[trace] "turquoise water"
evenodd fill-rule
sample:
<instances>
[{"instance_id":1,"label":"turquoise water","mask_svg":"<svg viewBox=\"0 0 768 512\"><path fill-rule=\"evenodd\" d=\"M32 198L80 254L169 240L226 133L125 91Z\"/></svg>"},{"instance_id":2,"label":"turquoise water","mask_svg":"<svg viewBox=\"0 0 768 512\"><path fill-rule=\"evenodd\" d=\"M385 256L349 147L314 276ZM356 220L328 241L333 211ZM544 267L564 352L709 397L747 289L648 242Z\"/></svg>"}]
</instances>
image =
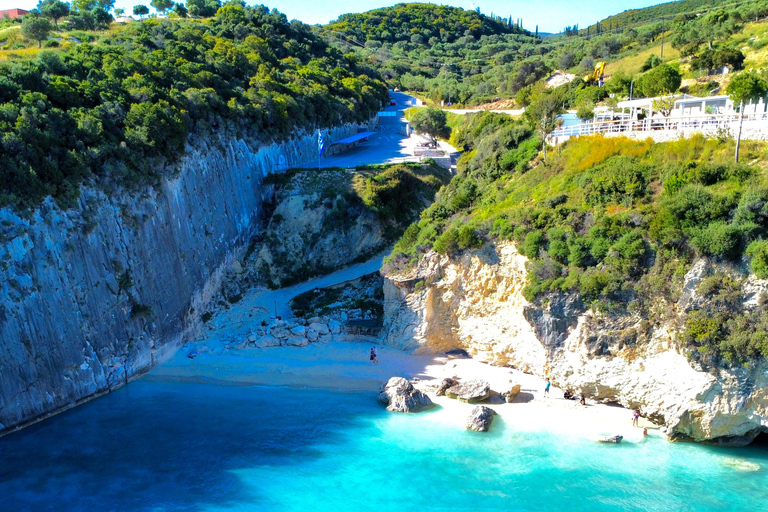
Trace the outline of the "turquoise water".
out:
<instances>
[{"instance_id":1,"label":"turquoise water","mask_svg":"<svg viewBox=\"0 0 768 512\"><path fill-rule=\"evenodd\" d=\"M656 437L639 443L604 445L568 433L567 426L555 425L545 431L527 431L524 421L508 423L497 421L489 434L467 432L443 410L416 415L386 413L370 394L264 387L239 387L155 382L144 380L0 440L0 511L317 511L410 510L599 511L603 510L692 511L735 511L764 510L768 501L768 448L726 449L687 444L672 444Z\"/></svg>"}]
</instances>

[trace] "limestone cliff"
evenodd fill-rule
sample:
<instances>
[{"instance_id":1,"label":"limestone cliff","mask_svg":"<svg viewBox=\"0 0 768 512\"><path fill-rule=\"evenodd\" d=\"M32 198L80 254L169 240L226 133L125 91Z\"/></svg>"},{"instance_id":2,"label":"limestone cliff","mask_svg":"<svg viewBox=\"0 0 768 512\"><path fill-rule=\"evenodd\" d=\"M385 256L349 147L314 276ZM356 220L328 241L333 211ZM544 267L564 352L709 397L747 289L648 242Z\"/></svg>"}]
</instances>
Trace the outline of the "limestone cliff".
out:
<instances>
[{"instance_id":1,"label":"limestone cliff","mask_svg":"<svg viewBox=\"0 0 768 512\"><path fill-rule=\"evenodd\" d=\"M0 210L0 422L0 432L110 390L147 371L200 324L200 315L211 296L218 290L223 271L245 250L258 227L262 209L262 180L267 174L316 159L316 134L300 135L284 143L258 147L230 138L202 141L187 151L177 178L164 180L158 188L108 195L99 188L83 188L77 207L63 212L51 200L24 216L9 209ZM345 126L328 131L326 138L334 140L357 132L358 126Z\"/></svg>"},{"instance_id":2,"label":"limestone cliff","mask_svg":"<svg viewBox=\"0 0 768 512\"><path fill-rule=\"evenodd\" d=\"M764 360L749 367L711 368L707 371L690 362L674 341L678 325L675 313L658 326L646 329L641 318L630 315L616 317L586 309L577 297L561 295L539 306L528 303L521 293L526 281L525 259L511 243L488 244L481 249L453 259L431 252L421 257L417 267L405 275L387 275L385 281L385 341L394 346L424 350L440 350L459 347L493 364L508 365L543 376L549 374L556 385L604 402L618 402L625 406L640 409L643 414L663 424L669 437L739 444L749 443L759 432L768 432L768 365ZM686 278L686 289L692 289L707 262L698 262ZM745 295L751 299L766 286L752 277L745 284ZM671 311L681 311L691 296L685 297ZM642 341L638 341L638 332L644 329Z\"/></svg>"}]
</instances>

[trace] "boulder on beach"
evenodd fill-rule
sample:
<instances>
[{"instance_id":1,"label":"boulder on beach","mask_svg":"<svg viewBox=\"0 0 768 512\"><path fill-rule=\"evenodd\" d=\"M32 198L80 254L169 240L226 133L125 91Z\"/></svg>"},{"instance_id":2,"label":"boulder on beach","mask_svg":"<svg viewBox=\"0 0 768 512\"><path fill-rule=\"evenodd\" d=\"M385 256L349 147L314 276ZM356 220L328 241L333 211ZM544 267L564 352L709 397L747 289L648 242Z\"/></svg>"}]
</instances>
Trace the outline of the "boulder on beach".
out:
<instances>
[{"instance_id":1,"label":"boulder on beach","mask_svg":"<svg viewBox=\"0 0 768 512\"><path fill-rule=\"evenodd\" d=\"M499 394L505 399L506 403L512 403L519 393L521 388L520 384L513 384L515 385L510 384L509 386L501 390Z\"/></svg>"},{"instance_id":2,"label":"boulder on beach","mask_svg":"<svg viewBox=\"0 0 768 512\"><path fill-rule=\"evenodd\" d=\"M306 327L299 325L296 326L290 329L290 331L293 335L298 336L305 336L307 330Z\"/></svg>"},{"instance_id":3,"label":"boulder on beach","mask_svg":"<svg viewBox=\"0 0 768 512\"><path fill-rule=\"evenodd\" d=\"M309 342L307 338L303 336L291 336L285 340L285 345L288 346L302 347L307 346Z\"/></svg>"},{"instance_id":4,"label":"boulder on beach","mask_svg":"<svg viewBox=\"0 0 768 512\"><path fill-rule=\"evenodd\" d=\"M325 323L315 322L317 323L312 323L309 325L309 329L316 332L320 335L329 334L330 332L329 328L328 327Z\"/></svg>"},{"instance_id":5,"label":"boulder on beach","mask_svg":"<svg viewBox=\"0 0 768 512\"><path fill-rule=\"evenodd\" d=\"M493 420L493 416L497 413L491 409L485 406L475 406L466 421L466 429L480 432L484 432L488 431Z\"/></svg>"},{"instance_id":6,"label":"boulder on beach","mask_svg":"<svg viewBox=\"0 0 768 512\"><path fill-rule=\"evenodd\" d=\"M339 321L335 320L330 320L328 323L328 327L332 334L340 334L341 332L342 325Z\"/></svg>"},{"instance_id":7,"label":"boulder on beach","mask_svg":"<svg viewBox=\"0 0 768 512\"><path fill-rule=\"evenodd\" d=\"M276 347L281 345L280 340L275 337L271 335L265 335L256 339L255 344L258 348L263 348Z\"/></svg>"},{"instance_id":8,"label":"boulder on beach","mask_svg":"<svg viewBox=\"0 0 768 512\"><path fill-rule=\"evenodd\" d=\"M604 443L611 443L616 444L620 443L623 439L623 435L614 435L610 436L604 436L597 439L597 442Z\"/></svg>"},{"instance_id":9,"label":"boulder on beach","mask_svg":"<svg viewBox=\"0 0 768 512\"><path fill-rule=\"evenodd\" d=\"M271 329L271 335L279 339L285 339L291 336L291 332L286 328L282 326L278 326Z\"/></svg>"},{"instance_id":10,"label":"boulder on beach","mask_svg":"<svg viewBox=\"0 0 768 512\"><path fill-rule=\"evenodd\" d=\"M306 331L306 335L307 339L311 342L317 342L320 336L316 330L310 329Z\"/></svg>"},{"instance_id":11,"label":"boulder on beach","mask_svg":"<svg viewBox=\"0 0 768 512\"><path fill-rule=\"evenodd\" d=\"M443 378L438 385L435 394L438 396L444 396L447 389L457 384L457 381L451 378Z\"/></svg>"},{"instance_id":12,"label":"boulder on beach","mask_svg":"<svg viewBox=\"0 0 768 512\"><path fill-rule=\"evenodd\" d=\"M491 389L488 382L480 379L475 379L456 383L445 391L445 395L451 398L457 399L464 402L471 403L475 403L480 402L489 398L491 394Z\"/></svg>"},{"instance_id":13,"label":"boulder on beach","mask_svg":"<svg viewBox=\"0 0 768 512\"><path fill-rule=\"evenodd\" d=\"M428 396L415 388L408 380L400 377L392 377L381 389L377 398L379 402L387 406L387 410L395 412L403 412L410 413L419 412L430 408L435 405Z\"/></svg>"}]
</instances>

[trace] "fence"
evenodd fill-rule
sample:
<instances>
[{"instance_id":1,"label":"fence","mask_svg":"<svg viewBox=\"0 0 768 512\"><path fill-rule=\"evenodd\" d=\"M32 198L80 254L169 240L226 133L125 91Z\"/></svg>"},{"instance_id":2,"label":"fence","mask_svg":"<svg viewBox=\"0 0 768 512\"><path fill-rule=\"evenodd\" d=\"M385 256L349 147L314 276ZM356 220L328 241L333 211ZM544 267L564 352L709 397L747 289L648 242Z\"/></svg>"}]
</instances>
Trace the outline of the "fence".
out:
<instances>
[{"instance_id":1,"label":"fence","mask_svg":"<svg viewBox=\"0 0 768 512\"><path fill-rule=\"evenodd\" d=\"M585 123L556 129L550 137L560 143L570 137L595 134L627 134L664 131L713 133L719 131L728 131L735 135L740 122L739 114L716 114L692 117L657 117L640 120L619 120ZM754 113L743 115L743 127L749 132L761 131L768 135L768 113Z\"/></svg>"}]
</instances>

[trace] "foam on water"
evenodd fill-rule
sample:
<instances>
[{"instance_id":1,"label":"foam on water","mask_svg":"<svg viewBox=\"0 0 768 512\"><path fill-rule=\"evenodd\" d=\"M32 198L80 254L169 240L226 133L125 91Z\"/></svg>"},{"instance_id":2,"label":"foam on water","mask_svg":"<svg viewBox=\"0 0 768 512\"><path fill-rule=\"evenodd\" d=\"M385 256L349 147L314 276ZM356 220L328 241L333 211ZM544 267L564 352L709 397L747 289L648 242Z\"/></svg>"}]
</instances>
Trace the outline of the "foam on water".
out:
<instances>
[{"instance_id":1,"label":"foam on water","mask_svg":"<svg viewBox=\"0 0 768 512\"><path fill-rule=\"evenodd\" d=\"M491 510L592 510L705 511L728 510L762 510L768 498L768 449L717 449L693 444L673 444L656 437L634 437L619 445L599 445L578 430L555 422L534 424L513 416L497 417L490 433L465 432L454 402L427 413L415 415L386 413L370 394L299 389L167 383L141 380L116 392L0 440L0 510L230 511Z\"/></svg>"}]
</instances>

